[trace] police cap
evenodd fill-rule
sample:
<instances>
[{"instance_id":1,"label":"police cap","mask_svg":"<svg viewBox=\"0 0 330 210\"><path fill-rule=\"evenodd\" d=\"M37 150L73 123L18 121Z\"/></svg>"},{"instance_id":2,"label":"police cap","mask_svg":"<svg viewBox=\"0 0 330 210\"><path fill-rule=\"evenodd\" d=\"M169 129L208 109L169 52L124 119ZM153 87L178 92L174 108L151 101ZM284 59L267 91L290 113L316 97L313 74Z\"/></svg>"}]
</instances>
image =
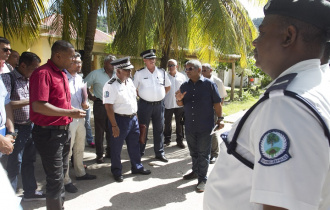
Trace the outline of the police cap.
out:
<instances>
[{"instance_id":1,"label":"police cap","mask_svg":"<svg viewBox=\"0 0 330 210\"><path fill-rule=\"evenodd\" d=\"M154 49L150 49L148 50L144 51L139 55L142 57L144 58L142 59L147 59L156 58L156 54L155 56L156 50Z\"/></svg>"},{"instance_id":2,"label":"police cap","mask_svg":"<svg viewBox=\"0 0 330 210\"><path fill-rule=\"evenodd\" d=\"M265 15L273 14L285 16L294 18L313 25L321 29L326 31L330 30L330 2L327 0L269 0L267 4L265 5L264 10Z\"/></svg>"},{"instance_id":3,"label":"police cap","mask_svg":"<svg viewBox=\"0 0 330 210\"><path fill-rule=\"evenodd\" d=\"M111 62L111 65L115 67L113 68L120 69L131 69L135 67L131 64L130 59L130 57L123 57L125 58L117 59Z\"/></svg>"}]
</instances>

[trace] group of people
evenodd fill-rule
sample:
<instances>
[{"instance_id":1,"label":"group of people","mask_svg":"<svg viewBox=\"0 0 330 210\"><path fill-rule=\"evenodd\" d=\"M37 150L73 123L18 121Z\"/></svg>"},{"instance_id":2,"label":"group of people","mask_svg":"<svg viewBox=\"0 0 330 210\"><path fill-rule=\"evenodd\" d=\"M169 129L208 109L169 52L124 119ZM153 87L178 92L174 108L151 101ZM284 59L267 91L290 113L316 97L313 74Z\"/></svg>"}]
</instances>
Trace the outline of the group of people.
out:
<instances>
[{"instance_id":1,"label":"group of people","mask_svg":"<svg viewBox=\"0 0 330 210\"><path fill-rule=\"evenodd\" d=\"M51 59L44 65L39 67L40 59L34 53L22 53L17 66L11 76L1 76L0 85L1 90L0 101L0 152L5 155L14 154L16 147L21 147L20 139L25 138L23 153L12 159L8 157L8 164L12 161L18 162L31 152L28 158L35 159L35 154L29 146L33 143L40 154L46 177L46 201L47 209L59 209L63 208L65 183L70 183L67 171L70 154L73 150L74 168L84 168L81 156L81 144L77 142L83 125L83 119L87 113L83 110L88 108L87 96L94 102L94 113L98 119L99 139L95 139L97 163L103 163L103 137L105 131L107 142L107 153L111 158L111 171L117 183L123 181L120 153L125 139L131 163L131 173L147 175L152 172L144 168L140 158L145 154L146 136L140 136L143 125L148 128L151 119L153 127L154 151L156 160L168 162L163 146L171 144L171 120L175 114L177 147L184 148L183 139L182 116L184 116L185 136L192 160L192 171L182 177L187 180L197 179L196 191L204 192L204 209L242 209L261 210L292 209L303 210L318 209L326 210L330 208L330 134L329 130L330 120L329 69L330 44L330 2L323 0L269 0L264 9L265 17L259 28L259 37L253 41L255 64L274 79L256 104L226 132L221 133L220 154L217 142L213 147L211 132L223 128L222 103L226 94L219 89L220 83L212 74L212 68L207 64L202 65L198 60L189 60L184 64L185 72L188 78L176 71L178 62L173 59L168 60L168 73L163 69L156 67L156 52L152 49L141 53L145 67L137 71L131 80L132 66L129 57L118 59L112 56L106 57L104 69L93 71L85 78L86 84L77 75L79 63L78 55L70 43L60 40L53 43ZM0 71L7 68L3 61L10 55L10 44L4 38L0 38ZM44 195L36 190L35 180L29 175L29 180L23 181L24 197ZM13 187L17 184L17 166L7 167L8 177ZM75 172L77 180L96 179L82 170ZM208 179L207 172L210 161L220 155ZM11 193L2 176L0 192L8 191L7 198ZM20 166L26 175L34 171L25 168L29 161ZM18 98L10 102L11 95ZM87 89L93 86L93 94ZM0 176L4 174L0 167Z\"/></svg>"}]
</instances>

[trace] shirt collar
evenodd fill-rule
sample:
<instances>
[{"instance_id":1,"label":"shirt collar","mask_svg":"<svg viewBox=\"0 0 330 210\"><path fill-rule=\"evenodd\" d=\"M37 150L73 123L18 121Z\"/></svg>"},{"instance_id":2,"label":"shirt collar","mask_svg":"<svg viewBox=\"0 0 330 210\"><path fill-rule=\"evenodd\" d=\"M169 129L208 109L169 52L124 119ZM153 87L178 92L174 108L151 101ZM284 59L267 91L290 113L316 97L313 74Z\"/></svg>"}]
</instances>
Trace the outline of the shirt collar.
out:
<instances>
[{"instance_id":1,"label":"shirt collar","mask_svg":"<svg viewBox=\"0 0 330 210\"><path fill-rule=\"evenodd\" d=\"M196 83L199 81L204 82L205 80L205 76L204 78L202 74L199 79ZM190 78L189 81L187 81L193 83Z\"/></svg>"},{"instance_id":2,"label":"shirt collar","mask_svg":"<svg viewBox=\"0 0 330 210\"><path fill-rule=\"evenodd\" d=\"M51 66L51 68L55 71L61 71L55 64L51 59L48 59L47 64Z\"/></svg>"},{"instance_id":3,"label":"shirt collar","mask_svg":"<svg viewBox=\"0 0 330 210\"><path fill-rule=\"evenodd\" d=\"M27 79L29 78L25 78L17 69L14 69L13 72L14 75L15 73L16 78L20 78Z\"/></svg>"}]
</instances>

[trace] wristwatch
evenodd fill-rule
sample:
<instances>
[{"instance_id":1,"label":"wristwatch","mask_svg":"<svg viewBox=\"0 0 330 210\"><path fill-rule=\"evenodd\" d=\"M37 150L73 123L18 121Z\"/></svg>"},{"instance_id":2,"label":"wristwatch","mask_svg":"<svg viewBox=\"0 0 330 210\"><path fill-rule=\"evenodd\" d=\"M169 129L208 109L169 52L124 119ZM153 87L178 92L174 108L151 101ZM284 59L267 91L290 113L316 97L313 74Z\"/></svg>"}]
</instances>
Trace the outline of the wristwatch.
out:
<instances>
[{"instance_id":1,"label":"wristwatch","mask_svg":"<svg viewBox=\"0 0 330 210\"><path fill-rule=\"evenodd\" d=\"M17 137L17 133L15 132L7 132L6 136L7 135L12 135L14 138Z\"/></svg>"},{"instance_id":2,"label":"wristwatch","mask_svg":"<svg viewBox=\"0 0 330 210\"><path fill-rule=\"evenodd\" d=\"M218 116L218 120L222 121L224 118L223 116L219 117Z\"/></svg>"}]
</instances>

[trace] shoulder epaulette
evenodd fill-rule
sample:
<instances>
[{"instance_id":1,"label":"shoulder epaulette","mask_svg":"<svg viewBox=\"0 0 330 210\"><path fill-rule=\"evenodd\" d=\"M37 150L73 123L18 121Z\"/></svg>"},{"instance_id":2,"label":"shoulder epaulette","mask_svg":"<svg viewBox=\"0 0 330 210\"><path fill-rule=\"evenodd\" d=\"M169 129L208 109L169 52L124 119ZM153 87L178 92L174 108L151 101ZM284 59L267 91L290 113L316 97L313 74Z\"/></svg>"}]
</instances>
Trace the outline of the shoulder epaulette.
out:
<instances>
[{"instance_id":1,"label":"shoulder epaulette","mask_svg":"<svg viewBox=\"0 0 330 210\"><path fill-rule=\"evenodd\" d=\"M136 71L140 71L144 69L146 67L143 67L138 70Z\"/></svg>"},{"instance_id":2,"label":"shoulder epaulette","mask_svg":"<svg viewBox=\"0 0 330 210\"><path fill-rule=\"evenodd\" d=\"M158 67L157 67L159 70L166 71L165 69Z\"/></svg>"},{"instance_id":3,"label":"shoulder epaulette","mask_svg":"<svg viewBox=\"0 0 330 210\"><path fill-rule=\"evenodd\" d=\"M109 84L111 84L116 81L116 78L112 78L108 83Z\"/></svg>"}]
</instances>

